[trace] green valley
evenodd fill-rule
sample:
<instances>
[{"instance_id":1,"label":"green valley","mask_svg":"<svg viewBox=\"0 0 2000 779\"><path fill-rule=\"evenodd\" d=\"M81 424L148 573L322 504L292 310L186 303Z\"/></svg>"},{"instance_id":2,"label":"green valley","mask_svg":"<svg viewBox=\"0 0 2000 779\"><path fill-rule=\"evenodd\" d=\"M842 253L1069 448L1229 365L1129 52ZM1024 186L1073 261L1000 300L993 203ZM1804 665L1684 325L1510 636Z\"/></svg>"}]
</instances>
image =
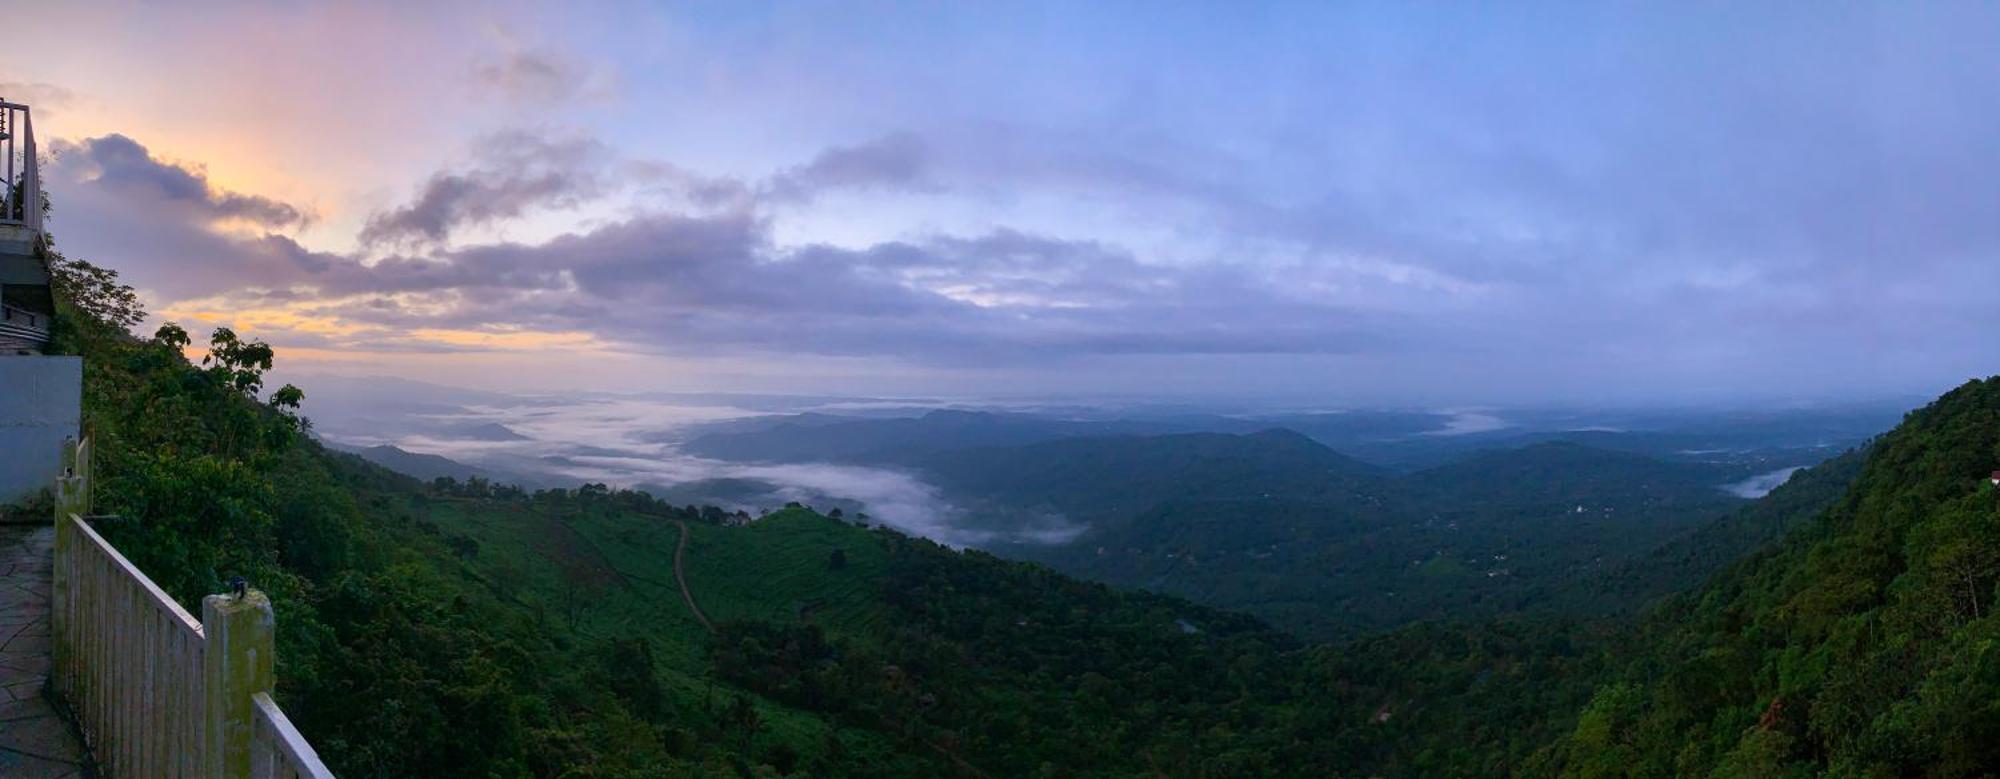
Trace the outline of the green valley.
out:
<instances>
[{"instance_id":1,"label":"green valley","mask_svg":"<svg viewBox=\"0 0 2000 779\"><path fill-rule=\"evenodd\" d=\"M87 358L86 410L98 443L106 535L184 603L244 575L279 603L279 697L329 762L348 775L642 776L693 773L757 775L1456 775L1810 771L1845 767L1970 776L1989 761L1993 607L1995 493L1972 475L2000 454L2000 381L1969 383L1865 450L1808 471L1763 500L1740 505L1715 490L1712 470L1566 444L1545 444L1400 476L1361 464L1294 433L1094 438L933 454L931 471L968 493L1024 495L1093 521L1081 544L1145 551L1051 561L1140 589L1120 589L796 506L755 517L597 485L531 491L478 478L421 482L311 442L285 388L258 403L270 350L219 331L203 366L179 356L189 337L172 326L143 341L121 333L115 280L70 263L60 345ZM1327 565L1407 598L1371 624L1339 583L1286 565ZM1577 569L1494 594L1464 595L1496 568L1484 544L1500 544L1512 570ZM1252 616L1196 604L1176 595L1239 605L1295 626L1343 614L1335 642L1304 640ZM1566 535L1578 549L1624 549L1624 562L1596 566L1548 540ZM1692 586L1657 609L1645 603Z\"/></svg>"}]
</instances>

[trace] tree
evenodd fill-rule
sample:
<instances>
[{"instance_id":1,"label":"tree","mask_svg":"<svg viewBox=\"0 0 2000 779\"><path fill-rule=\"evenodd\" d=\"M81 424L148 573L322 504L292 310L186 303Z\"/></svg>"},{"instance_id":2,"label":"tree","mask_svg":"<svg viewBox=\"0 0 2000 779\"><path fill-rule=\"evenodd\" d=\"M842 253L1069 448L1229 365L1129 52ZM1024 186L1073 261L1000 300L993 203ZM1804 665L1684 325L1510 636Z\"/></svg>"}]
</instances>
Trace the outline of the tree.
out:
<instances>
[{"instance_id":1,"label":"tree","mask_svg":"<svg viewBox=\"0 0 2000 779\"><path fill-rule=\"evenodd\" d=\"M1913 543L1921 550L1918 559L1935 577L1962 619L1978 620L1993 609L1987 594L1992 592L1995 580L2000 578L2000 515L1987 506L1983 496L1974 496L1934 513L1930 522L1913 534Z\"/></svg>"},{"instance_id":2,"label":"tree","mask_svg":"<svg viewBox=\"0 0 2000 779\"><path fill-rule=\"evenodd\" d=\"M117 272L80 260L71 260L51 250L49 266L55 293L72 304L88 317L126 331L145 319L146 312L132 287L118 282Z\"/></svg>"},{"instance_id":3,"label":"tree","mask_svg":"<svg viewBox=\"0 0 2000 779\"><path fill-rule=\"evenodd\" d=\"M242 341L231 328L221 327L212 332L209 354L203 357L202 364L208 367L211 375L219 379L223 385L254 397L262 387L264 373L272 367L274 356L272 348L262 340Z\"/></svg>"},{"instance_id":4,"label":"tree","mask_svg":"<svg viewBox=\"0 0 2000 779\"><path fill-rule=\"evenodd\" d=\"M829 554L829 569L836 571L844 570L847 565L847 558L843 549L836 548Z\"/></svg>"},{"instance_id":5,"label":"tree","mask_svg":"<svg viewBox=\"0 0 2000 779\"><path fill-rule=\"evenodd\" d=\"M727 718L730 724L737 728L741 739L739 753L745 756L749 756L752 739L763 723L756 708L746 696L734 696Z\"/></svg>"},{"instance_id":6,"label":"tree","mask_svg":"<svg viewBox=\"0 0 2000 779\"><path fill-rule=\"evenodd\" d=\"M613 638L600 652L601 671L610 690L631 706L634 713L648 720L658 720L665 711L666 696L655 673L655 662L650 643L645 637L626 639Z\"/></svg>"},{"instance_id":7,"label":"tree","mask_svg":"<svg viewBox=\"0 0 2000 779\"><path fill-rule=\"evenodd\" d=\"M178 352L186 347L191 341L187 332L174 322L169 321L161 325L155 332L154 338L156 342L173 349Z\"/></svg>"}]
</instances>

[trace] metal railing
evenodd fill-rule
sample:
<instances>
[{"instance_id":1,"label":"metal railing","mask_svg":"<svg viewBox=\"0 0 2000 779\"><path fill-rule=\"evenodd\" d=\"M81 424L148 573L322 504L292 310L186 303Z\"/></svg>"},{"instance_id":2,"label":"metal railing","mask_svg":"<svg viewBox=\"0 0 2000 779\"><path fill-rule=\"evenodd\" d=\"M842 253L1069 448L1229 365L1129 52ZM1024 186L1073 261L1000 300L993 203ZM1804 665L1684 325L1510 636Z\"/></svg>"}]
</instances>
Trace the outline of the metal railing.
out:
<instances>
[{"instance_id":1,"label":"metal railing","mask_svg":"<svg viewBox=\"0 0 2000 779\"><path fill-rule=\"evenodd\" d=\"M299 733L269 694L260 691L252 696L254 711L254 729L250 767L252 779L330 779L331 775L325 768L306 739Z\"/></svg>"},{"instance_id":2,"label":"metal railing","mask_svg":"<svg viewBox=\"0 0 2000 779\"><path fill-rule=\"evenodd\" d=\"M289 777L332 779L332 775L273 700L274 618L268 597L253 589L205 597L199 622L124 557L90 525L90 450L88 440L64 447L65 476L59 480L51 610L52 682L74 715L102 775L113 777Z\"/></svg>"},{"instance_id":3,"label":"metal railing","mask_svg":"<svg viewBox=\"0 0 2000 779\"><path fill-rule=\"evenodd\" d=\"M38 157L30 110L26 105L7 102L0 97L0 154L4 154L4 180L0 189L0 224L22 225L37 233L42 231L43 209Z\"/></svg>"},{"instance_id":4,"label":"metal railing","mask_svg":"<svg viewBox=\"0 0 2000 779\"><path fill-rule=\"evenodd\" d=\"M0 329L21 329L46 335L51 325L52 316L8 305L0 304Z\"/></svg>"}]
</instances>

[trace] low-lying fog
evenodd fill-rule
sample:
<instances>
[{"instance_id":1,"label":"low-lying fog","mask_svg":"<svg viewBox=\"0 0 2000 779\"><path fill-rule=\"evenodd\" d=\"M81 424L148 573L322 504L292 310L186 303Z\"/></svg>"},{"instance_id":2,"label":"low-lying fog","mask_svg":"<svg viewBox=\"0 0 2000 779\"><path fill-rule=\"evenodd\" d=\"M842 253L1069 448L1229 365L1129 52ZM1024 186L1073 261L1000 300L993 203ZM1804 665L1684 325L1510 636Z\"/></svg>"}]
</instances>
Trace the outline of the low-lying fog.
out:
<instances>
[{"instance_id":1,"label":"low-lying fog","mask_svg":"<svg viewBox=\"0 0 2000 779\"><path fill-rule=\"evenodd\" d=\"M644 490L677 504L714 505L756 513L794 500L818 508L867 513L871 520L955 546L1062 543L1084 529L1056 515L1019 518L1003 530L967 527L968 510L916 475L900 469L851 464L726 462L686 454L681 444L702 432L730 429L733 421L776 414L818 413L852 417L908 417L953 404L933 399L680 394L537 396L482 392L400 380L299 376L308 389L305 412L329 444L352 449L389 445L412 453L436 455L482 470L494 479L533 488L594 482ZM1728 462L1755 476L1716 487L1744 498L1758 498L1785 482L1800 465L1830 456L1881 428L1899 412L1833 410L1802 421L1779 413L1703 412L1506 412L1459 409L1395 413L1402 428L1385 432L1379 424L1360 425L1358 433L1310 427L1345 414L1321 411L1257 412L980 402L978 409L1028 411L1071 418L1113 419L1128 413L1183 420L1204 414L1210 425L1307 426L1308 433L1343 452L1412 471L1482 449L1520 446L1552 437L1619 436L1670 459Z\"/></svg>"},{"instance_id":2,"label":"low-lying fog","mask_svg":"<svg viewBox=\"0 0 2000 779\"><path fill-rule=\"evenodd\" d=\"M1756 475L1742 481L1725 485L1724 490L1743 498L1750 499L1761 498L1785 483L1796 472L1804 468L1800 466L1792 466Z\"/></svg>"},{"instance_id":3,"label":"low-lying fog","mask_svg":"<svg viewBox=\"0 0 2000 779\"><path fill-rule=\"evenodd\" d=\"M871 400L732 396L726 399L687 395L552 397L468 393L394 379L312 378L306 411L324 441L351 449L388 444L410 452L437 455L493 473L497 479L535 486L569 486L589 482L644 489L676 503L709 504L756 513L794 500L819 508L866 512L873 521L956 546L1011 542L1050 543L1066 541L1078 531L1056 522L1006 535L958 527L954 521L964 513L914 474L887 468L830 464L756 464L723 462L680 453L678 443L690 426L777 413L907 414L927 401Z\"/></svg>"}]
</instances>

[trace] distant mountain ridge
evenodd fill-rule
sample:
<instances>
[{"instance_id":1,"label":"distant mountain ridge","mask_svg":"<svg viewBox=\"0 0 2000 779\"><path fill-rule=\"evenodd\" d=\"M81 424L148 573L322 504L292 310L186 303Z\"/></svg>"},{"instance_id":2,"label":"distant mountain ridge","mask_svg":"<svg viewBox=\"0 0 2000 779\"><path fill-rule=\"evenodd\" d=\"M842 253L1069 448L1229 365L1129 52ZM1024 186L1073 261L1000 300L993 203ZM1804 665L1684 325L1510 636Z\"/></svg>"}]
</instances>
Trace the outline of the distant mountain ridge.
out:
<instances>
[{"instance_id":1,"label":"distant mountain ridge","mask_svg":"<svg viewBox=\"0 0 2000 779\"><path fill-rule=\"evenodd\" d=\"M542 481L517 474L502 472L465 464L440 455L412 452L393 445L351 446L328 443L329 448L350 453L395 472L427 482L440 478L449 478L461 481L476 477L498 484L514 484L534 487Z\"/></svg>"},{"instance_id":2,"label":"distant mountain ridge","mask_svg":"<svg viewBox=\"0 0 2000 779\"><path fill-rule=\"evenodd\" d=\"M1171 427L1151 423L1097 422L1072 422L1022 415L940 409L910 418L840 420L822 415L805 415L770 426L746 430L714 432L694 438L681 446L684 452L698 456L737 461L802 462L902 463L917 460L932 452L979 447L1020 445L1067 437L1129 433L1171 432Z\"/></svg>"},{"instance_id":3,"label":"distant mountain ridge","mask_svg":"<svg viewBox=\"0 0 2000 779\"><path fill-rule=\"evenodd\" d=\"M1398 625L1418 614L1467 616L1500 613L1547 600L1549 589L1637 557L1745 503L1719 488L1739 475L1740 467L1670 461L1560 441L1480 454L1457 464L1402 475L1353 459L1295 431L1269 430L1245 434L1201 433L1083 437L931 453L914 469L969 508L969 522L1003 526L1013 518L1059 515L1087 528L1071 542L1053 545L1015 544L998 551L1048 564L1072 575L1177 594L1205 603L1247 611L1312 636L1338 636Z\"/></svg>"},{"instance_id":4,"label":"distant mountain ridge","mask_svg":"<svg viewBox=\"0 0 2000 779\"><path fill-rule=\"evenodd\" d=\"M718 459L763 462L904 463L930 452L985 446L1019 445L1060 438L1117 435L1157 435L1200 432L1240 434L1275 428L1292 430L1357 459L1405 472L1448 464L1484 450L1514 449L1555 440L1579 443L1599 449L1632 452L1664 460L1733 462L1764 471L1824 460L1894 425L1905 407L1871 405L1772 412L1656 413L1507 412L1493 428L1453 428L1458 416L1447 412L1362 410L1330 412L1290 412L1237 416L1195 413L1163 415L1061 417L1036 413L942 410L919 416L847 417L818 413L747 418L700 425L659 437L690 454Z\"/></svg>"},{"instance_id":5,"label":"distant mountain ridge","mask_svg":"<svg viewBox=\"0 0 2000 779\"><path fill-rule=\"evenodd\" d=\"M1831 456L1828 442L1857 443L1883 415L1870 408L1759 413L1533 416L1488 429L1454 430L1450 414L1417 411L1296 413L1242 418L1194 414L1120 421L1056 419L1030 414L943 410L915 417L848 419L819 415L751 420L706 430L682 442L685 453L734 461L852 463L912 470L965 511L956 523L1001 537L1047 539L1032 528L1066 526L1082 530L1066 543L1003 543L997 551L1117 585L1155 589L1256 614L1315 636L1391 627L1418 613L1467 616L1541 607L1563 612L1617 610L1697 581L1731 558L1708 551L1655 560L1632 588L1608 584L1605 578L1747 504L1723 485ZM1395 464L1389 469L1351 455L1347 446ZM1593 419L1636 425L1639 429L1599 429Z\"/></svg>"},{"instance_id":6,"label":"distant mountain ridge","mask_svg":"<svg viewBox=\"0 0 2000 779\"><path fill-rule=\"evenodd\" d=\"M1012 447L986 447L934 453L918 469L947 490L997 499L1048 499L1074 510L1095 511L1141 500L1190 495L1246 497L1274 492L1319 492L1349 488L1378 481L1388 475L1380 469L1341 454L1298 433L1284 430L1268 430L1250 434L1186 433L1150 436L1133 435L1067 438Z\"/></svg>"},{"instance_id":7,"label":"distant mountain ridge","mask_svg":"<svg viewBox=\"0 0 2000 779\"><path fill-rule=\"evenodd\" d=\"M503 424L495 422L486 422L465 425L452 428L450 432L453 436L477 441L498 442L528 441L532 439L517 432Z\"/></svg>"}]
</instances>

